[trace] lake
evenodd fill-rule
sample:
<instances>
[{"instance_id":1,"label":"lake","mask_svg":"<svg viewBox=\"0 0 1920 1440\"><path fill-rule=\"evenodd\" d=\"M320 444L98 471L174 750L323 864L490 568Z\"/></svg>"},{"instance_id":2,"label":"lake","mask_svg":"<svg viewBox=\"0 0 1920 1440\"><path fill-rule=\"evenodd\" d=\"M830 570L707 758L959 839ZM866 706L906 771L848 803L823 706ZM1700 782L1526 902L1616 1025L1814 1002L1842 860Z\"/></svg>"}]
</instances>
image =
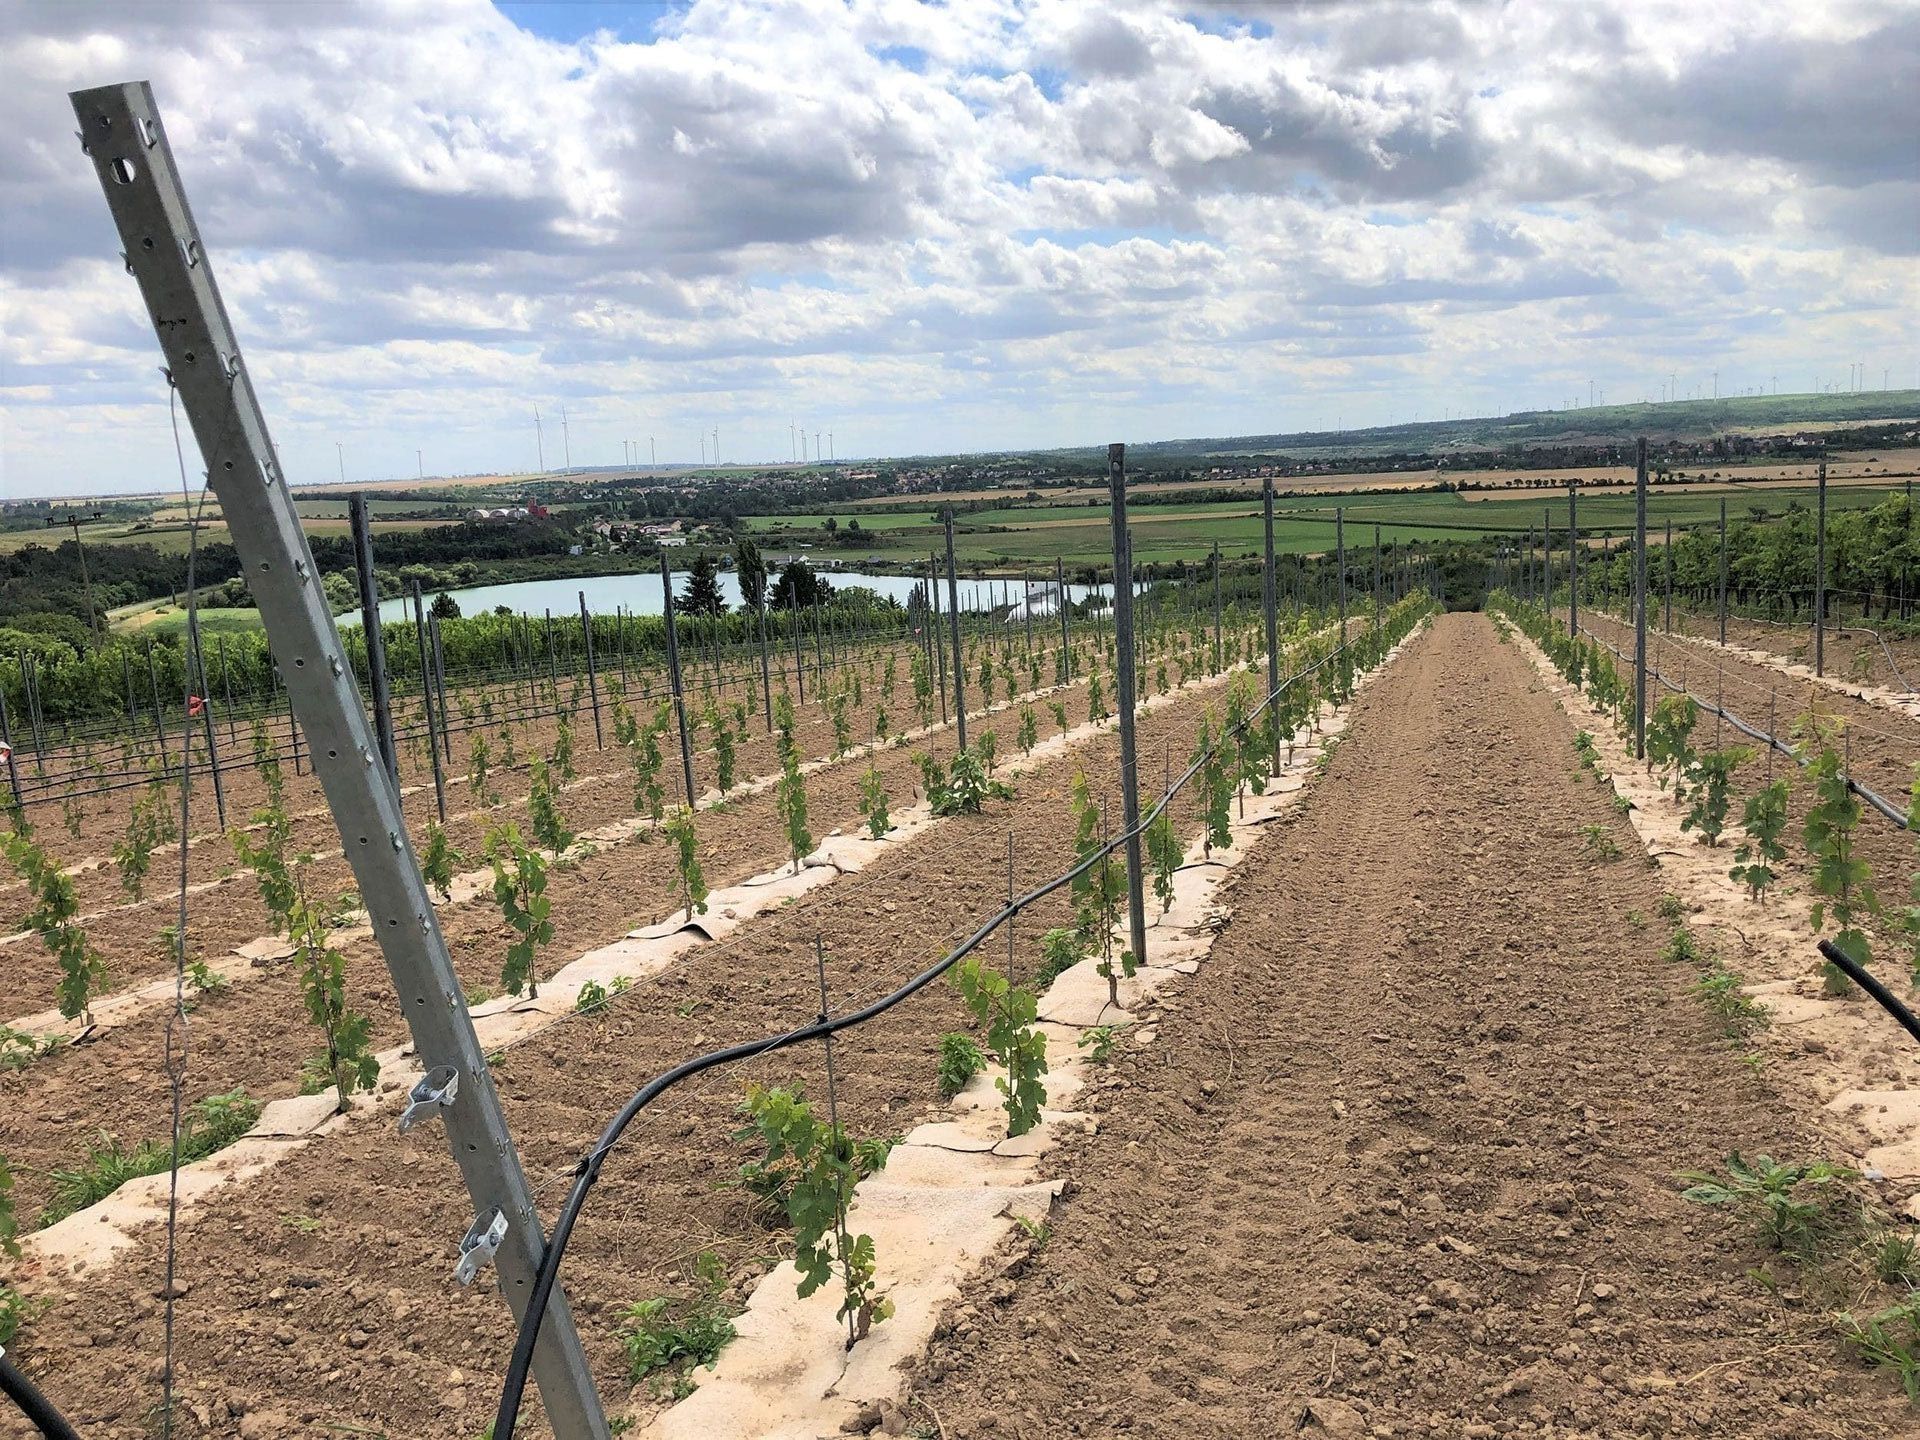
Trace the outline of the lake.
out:
<instances>
[{"instance_id":1,"label":"lake","mask_svg":"<svg viewBox=\"0 0 1920 1440\"><path fill-rule=\"evenodd\" d=\"M662 582L657 572L505 583L448 591L465 615L483 614L503 605L520 614L539 617L550 610L556 615L577 614L582 592L590 612L612 614L619 610L643 616L663 613ZM1003 579L959 579L958 590L962 610L980 609L1009 600L1017 607L1022 599L1022 583ZM908 576L825 571L820 574L836 587L862 586L905 604L917 580ZM379 611L384 622L410 619L410 600L399 598L382 601ZM718 576L720 588L730 607L741 604L737 573L724 569ZM1036 583L1035 615L1054 613L1049 599L1042 599ZM1068 585L1069 596L1077 601L1091 593L1091 586ZM685 575L675 576L676 598L685 594ZM942 578L939 599L944 609L948 591ZM344 625L357 617L357 611L339 618Z\"/></svg>"}]
</instances>

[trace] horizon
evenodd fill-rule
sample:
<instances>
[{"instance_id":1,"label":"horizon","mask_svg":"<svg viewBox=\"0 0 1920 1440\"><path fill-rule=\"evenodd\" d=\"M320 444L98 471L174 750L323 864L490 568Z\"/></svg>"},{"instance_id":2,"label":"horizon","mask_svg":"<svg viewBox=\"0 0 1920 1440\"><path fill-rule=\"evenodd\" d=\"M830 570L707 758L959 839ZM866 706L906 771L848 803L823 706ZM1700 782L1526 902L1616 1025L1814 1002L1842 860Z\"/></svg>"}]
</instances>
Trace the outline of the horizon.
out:
<instances>
[{"instance_id":1,"label":"horizon","mask_svg":"<svg viewBox=\"0 0 1920 1440\"><path fill-rule=\"evenodd\" d=\"M1715 7L1715 24L1623 0L1580 12L1495 13L1434 0L1378 5L899 8L868 0L697 0L675 5L440 4L147 6L33 1L0 18L16 81L0 99L0 274L10 298L0 350L0 499L163 493L176 471L158 350L72 130L68 88L149 77L289 477L301 486L575 469L796 466L800 429L842 463L1077 449L1119 434L1179 437L1321 434L1710 396L1860 394L1918 386L1916 99L1836 118L1823 99L1836 83L1863 94L1920 64L1920 15L1889 0L1848 0L1807 15Z\"/></svg>"}]
</instances>

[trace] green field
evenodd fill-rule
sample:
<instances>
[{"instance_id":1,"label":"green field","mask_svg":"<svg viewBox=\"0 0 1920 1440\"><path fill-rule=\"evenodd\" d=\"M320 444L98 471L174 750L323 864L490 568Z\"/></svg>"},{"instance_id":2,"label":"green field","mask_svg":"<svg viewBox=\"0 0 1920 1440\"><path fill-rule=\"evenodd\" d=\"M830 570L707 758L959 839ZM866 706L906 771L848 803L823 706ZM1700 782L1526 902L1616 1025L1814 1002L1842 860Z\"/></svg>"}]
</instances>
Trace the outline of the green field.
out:
<instances>
[{"instance_id":1,"label":"green field","mask_svg":"<svg viewBox=\"0 0 1920 1440\"><path fill-rule=\"evenodd\" d=\"M1334 548L1336 509L1344 513L1349 545L1369 545L1375 523L1387 542L1462 540L1501 534L1521 535L1550 518L1554 530L1564 532L1568 507L1565 494L1543 490L1533 495L1470 500L1444 492L1357 494L1349 497L1299 496L1276 500L1275 544L1281 552L1316 553ZM1100 560L1112 552L1108 508L1102 504L1012 506L961 514L956 521L956 557L965 564L1032 564L1060 557L1070 563ZM841 536L825 532L826 514L751 517L747 524L764 546L776 550L802 547L852 563L865 559L911 562L943 548L944 539L929 507L880 516L864 510L837 513ZM1142 563L1201 560L1217 542L1226 556L1258 554L1264 545L1261 509L1257 501L1202 504L1135 505L1129 514L1136 560ZM1796 503L1811 507L1816 497L1812 488L1766 488L1743 493L1681 489L1655 490L1649 497L1649 527L1657 536L1669 522L1677 529L1716 523L1723 495L1732 520L1748 518L1756 507L1777 516ZM1582 531L1629 534L1634 522L1634 499L1629 492L1582 496L1578 514ZM1869 508L1897 490L1854 485L1829 488L1829 510ZM854 518L881 538L875 545L857 548L844 544L845 526Z\"/></svg>"}]
</instances>

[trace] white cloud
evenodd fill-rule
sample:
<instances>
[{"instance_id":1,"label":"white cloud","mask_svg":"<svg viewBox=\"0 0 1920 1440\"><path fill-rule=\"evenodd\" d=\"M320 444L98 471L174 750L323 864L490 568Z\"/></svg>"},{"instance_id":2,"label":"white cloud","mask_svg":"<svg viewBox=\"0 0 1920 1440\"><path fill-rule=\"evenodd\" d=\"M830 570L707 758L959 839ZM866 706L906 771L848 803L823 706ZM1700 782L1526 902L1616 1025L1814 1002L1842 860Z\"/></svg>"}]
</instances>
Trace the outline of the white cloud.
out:
<instances>
[{"instance_id":1,"label":"white cloud","mask_svg":"<svg viewBox=\"0 0 1920 1440\"><path fill-rule=\"evenodd\" d=\"M563 39L529 33L480 0L394 0L316 7L252 0L15 5L0 13L0 494L161 485L172 462L155 346L72 128L67 89L150 77L281 448L296 476L330 477L340 439L357 474L410 474L416 445L448 472L531 464L530 406L569 407L578 461L613 462L623 440L658 435L662 457L693 458L693 434L719 425L734 457L784 457L789 420L833 430L842 453L894 453L1240 431L1557 403L1599 376L1615 399L1654 393L1668 372L1802 388L1860 358L1911 374L1920 173L1920 19L1897 0L1835 0L1817 7L1607 0L1575 7L1399 0L1278 6L1053 0L698 0L671 12L607 10L607 30Z\"/></svg>"}]
</instances>

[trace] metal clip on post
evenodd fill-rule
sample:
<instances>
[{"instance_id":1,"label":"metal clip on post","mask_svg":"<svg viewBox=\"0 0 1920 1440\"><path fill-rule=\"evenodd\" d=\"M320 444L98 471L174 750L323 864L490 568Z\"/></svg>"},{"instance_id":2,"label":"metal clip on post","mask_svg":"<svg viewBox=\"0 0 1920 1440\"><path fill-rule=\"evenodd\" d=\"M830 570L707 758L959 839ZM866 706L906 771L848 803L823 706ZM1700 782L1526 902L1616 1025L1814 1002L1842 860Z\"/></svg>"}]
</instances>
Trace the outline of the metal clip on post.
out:
<instances>
[{"instance_id":1,"label":"metal clip on post","mask_svg":"<svg viewBox=\"0 0 1920 1440\"><path fill-rule=\"evenodd\" d=\"M475 1219L460 1243L461 1257L454 1270L454 1277L463 1287L471 1284L481 1267L491 1262L508 1232L509 1224L505 1215L497 1207Z\"/></svg>"},{"instance_id":2,"label":"metal clip on post","mask_svg":"<svg viewBox=\"0 0 1920 1440\"><path fill-rule=\"evenodd\" d=\"M451 1065L441 1065L429 1070L411 1089L408 1103L398 1122L398 1131L403 1134L420 1121L431 1117L433 1111L439 1107L451 1106L457 1097L459 1085L458 1072Z\"/></svg>"}]
</instances>

